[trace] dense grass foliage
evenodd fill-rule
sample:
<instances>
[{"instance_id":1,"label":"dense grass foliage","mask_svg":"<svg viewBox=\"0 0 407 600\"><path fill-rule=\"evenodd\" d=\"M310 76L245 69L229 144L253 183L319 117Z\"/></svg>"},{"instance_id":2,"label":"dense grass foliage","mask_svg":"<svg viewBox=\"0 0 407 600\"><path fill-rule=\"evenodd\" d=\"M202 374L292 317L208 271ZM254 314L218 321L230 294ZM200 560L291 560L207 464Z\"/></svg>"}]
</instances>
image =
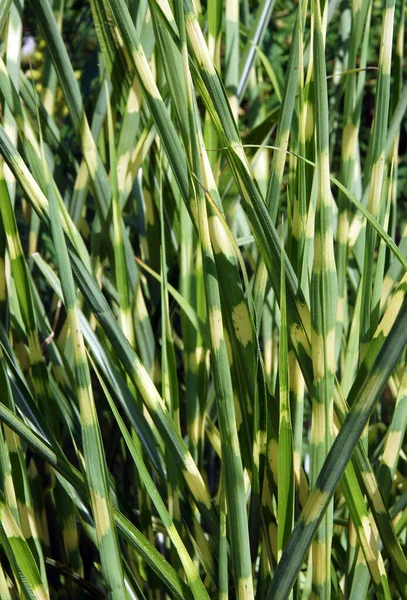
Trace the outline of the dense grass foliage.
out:
<instances>
[{"instance_id":1,"label":"dense grass foliage","mask_svg":"<svg viewBox=\"0 0 407 600\"><path fill-rule=\"evenodd\" d=\"M0 6L0 388L0 599L126 599L233 600L407 598L407 445L407 260L406 161L405 0L311 1L248 0L93 0L89 3L35 0L26 5L6 0ZM23 34L33 36L38 46L31 56L20 52Z\"/></svg>"}]
</instances>

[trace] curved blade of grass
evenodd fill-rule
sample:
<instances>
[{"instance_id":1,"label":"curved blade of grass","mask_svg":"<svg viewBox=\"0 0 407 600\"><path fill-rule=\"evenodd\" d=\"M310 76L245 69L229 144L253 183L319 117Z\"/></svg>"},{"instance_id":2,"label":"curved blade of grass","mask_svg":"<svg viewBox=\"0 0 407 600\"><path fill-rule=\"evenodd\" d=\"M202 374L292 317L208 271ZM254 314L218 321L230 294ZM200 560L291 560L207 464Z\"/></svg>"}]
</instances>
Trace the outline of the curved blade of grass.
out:
<instances>
[{"instance_id":1,"label":"curved blade of grass","mask_svg":"<svg viewBox=\"0 0 407 600\"><path fill-rule=\"evenodd\" d=\"M216 393L218 416L220 423L220 429L223 461L228 465L225 475L225 490L228 509L231 518L234 525L231 532L234 573L238 598L253 598L253 588L250 556L248 552L249 544L247 519L244 492L243 472L237 433L231 376L225 340L223 332L223 323L216 269L209 231L205 197L202 192L197 193L199 228L202 250L205 288L211 344L212 362Z\"/></svg>"},{"instance_id":2,"label":"curved blade of grass","mask_svg":"<svg viewBox=\"0 0 407 600\"><path fill-rule=\"evenodd\" d=\"M232 2L225 2L225 73L224 77L226 90L227 90L233 114L236 122L238 118L238 113L239 103L237 95L238 80L239 74L239 2L235 0ZM220 9L224 8L221 4Z\"/></svg>"},{"instance_id":3,"label":"curved blade of grass","mask_svg":"<svg viewBox=\"0 0 407 600\"><path fill-rule=\"evenodd\" d=\"M358 63L362 69L366 66L370 30L371 10L369 2L362 2L360 6L352 5L352 27L350 35L347 72L341 83L345 87L344 100L344 116L345 122L342 134L341 161L339 179L349 190L354 191L354 180L357 163L358 137L363 103L362 96L364 89L364 71L361 71L356 84L356 74L354 70L357 63L357 54L363 33L363 41L361 55ZM349 199L341 190L338 199L338 222L336 252L336 258L338 274L338 305L336 339L336 347L338 351L341 340L347 311L347 293L346 280L348 261L348 239L350 223L350 210Z\"/></svg>"},{"instance_id":4,"label":"curved blade of grass","mask_svg":"<svg viewBox=\"0 0 407 600\"><path fill-rule=\"evenodd\" d=\"M289 390L290 386L289 376L287 321L286 313L285 292L284 247L282 242L281 286L280 305L281 316L280 329L279 360L279 426L278 449L278 503L277 512L278 534L278 559L279 561L293 528L294 520L294 471L293 446Z\"/></svg>"},{"instance_id":5,"label":"curved blade of grass","mask_svg":"<svg viewBox=\"0 0 407 600\"><path fill-rule=\"evenodd\" d=\"M128 277L126 265L126 260L124 243L120 196L118 184L116 154L114 128L112 113L108 91L106 82L105 87L107 107L109 142L109 155L111 171L112 206L114 238L114 250L116 281L119 297L120 321L124 334L133 348L135 344L133 317L130 303Z\"/></svg>"},{"instance_id":6,"label":"curved blade of grass","mask_svg":"<svg viewBox=\"0 0 407 600\"><path fill-rule=\"evenodd\" d=\"M87 360L76 300L75 287L65 240L59 217L57 202L50 184L48 190L50 202L51 226L58 264L60 272L61 283L73 345L75 369L76 388L80 409L83 446L87 480L89 487L92 509L95 522L99 548L107 587L112 598L122 599L127 597L124 584L122 563L113 516L113 512L107 478L107 467L92 390L89 367Z\"/></svg>"},{"instance_id":7,"label":"curved blade of grass","mask_svg":"<svg viewBox=\"0 0 407 600\"><path fill-rule=\"evenodd\" d=\"M163 177L164 161L160 153L157 167L159 171L158 175L159 181L159 209L160 231L160 261L161 283L160 287L162 340L161 357L162 396L177 429L181 434L180 411L180 402L173 335L169 309L169 303L167 277L167 267L168 261L165 228L163 189L162 181ZM180 484L176 464L171 452L166 452L167 476L168 504L170 508L170 516L176 531L182 531L179 496ZM171 558L171 564L183 563L183 559L179 552L179 544L172 543L170 548Z\"/></svg>"},{"instance_id":8,"label":"curved blade of grass","mask_svg":"<svg viewBox=\"0 0 407 600\"><path fill-rule=\"evenodd\" d=\"M273 222L275 224L279 208L279 200L286 158L285 150L287 150L291 127L291 124L298 84L299 72L298 74L299 52L299 47L300 41L299 37L300 21L303 18L299 9L294 30L292 36L292 40L286 74L285 82L277 127L277 131L275 145L283 150L274 153L270 170L270 177L267 190L266 201Z\"/></svg>"},{"instance_id":9,"label":"curved blade of grass","mask_svg":"<svg viewBox=\"0 0 407 600\"><path fill-rule=\"evenodd\" d=\"M314 254L311 279L311 342L313 373L311 440L311 466L310 481L313 488L332 444L333 399L336 364L334 351L335 339L337 300L337 278L334 254L332 200L329 177L329 142L328 101L325 64L325 44L320 1L316 0L314 7L313 51L315 88L315 106L316 122L315 126L317 191L314 242ZM325 513L312 544L312 580L314 593L321 599L329 599L331 595L331 553L333 518L333 503Z\"/></svg>"}]
</instances>

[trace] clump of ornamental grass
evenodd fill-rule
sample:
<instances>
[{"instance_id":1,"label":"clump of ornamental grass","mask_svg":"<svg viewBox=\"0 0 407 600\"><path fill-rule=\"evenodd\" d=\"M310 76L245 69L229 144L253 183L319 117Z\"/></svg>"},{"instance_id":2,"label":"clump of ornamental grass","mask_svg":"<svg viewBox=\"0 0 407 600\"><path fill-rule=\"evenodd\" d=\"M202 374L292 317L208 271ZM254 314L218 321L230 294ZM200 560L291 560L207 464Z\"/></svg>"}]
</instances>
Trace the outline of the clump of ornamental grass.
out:
<instances>
[{"instance_id":1,"label":"clump of ornamental grass","mask_svg":"<svg viewBox=\"0 0 407 600\"><path fill-rule=\"evenodd\" d=\"M406 524L407 323L406 126L407 88L403 81L405 1L395 2L260 2L168 0L91 0L90 4L36 0L21 8L8 0L1 7L0 93L2 102L0 134L0 598L208 599L407 598ZM34 38L37 50L31 57L19 55L23 33Z\"/></svg>"}]
</instances>

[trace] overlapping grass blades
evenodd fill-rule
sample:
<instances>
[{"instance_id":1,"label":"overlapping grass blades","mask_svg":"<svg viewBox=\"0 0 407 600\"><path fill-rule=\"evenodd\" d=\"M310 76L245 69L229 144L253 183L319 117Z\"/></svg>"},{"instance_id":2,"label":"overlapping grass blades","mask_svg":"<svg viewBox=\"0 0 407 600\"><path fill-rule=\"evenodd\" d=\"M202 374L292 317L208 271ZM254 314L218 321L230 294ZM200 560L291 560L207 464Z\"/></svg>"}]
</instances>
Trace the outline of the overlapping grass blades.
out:
<instances>
[{"instance_id":1,"label":"overlapping grass blades","mask_svg":"<svg viewBox=\"0 0 407 600\"><path fill-rule=\"evenodd\" d=\"M407 303L406 212L404 202L407 88L403 81L405 1L386 0L381 6L362 0L348 7L337 2L262 3L176 0L92 0L89 7L35 0L21 12L9 1L0 7L0 30L7 34L0 49L0 89L3 102L0 130L0 383L0 594L2 598L88 597L93 592L112 598L305 598L407 597L405 478ZM33 69L20 64L21 27L38 21L39 51L32 57Z\"/></svg>"}]
</instances>

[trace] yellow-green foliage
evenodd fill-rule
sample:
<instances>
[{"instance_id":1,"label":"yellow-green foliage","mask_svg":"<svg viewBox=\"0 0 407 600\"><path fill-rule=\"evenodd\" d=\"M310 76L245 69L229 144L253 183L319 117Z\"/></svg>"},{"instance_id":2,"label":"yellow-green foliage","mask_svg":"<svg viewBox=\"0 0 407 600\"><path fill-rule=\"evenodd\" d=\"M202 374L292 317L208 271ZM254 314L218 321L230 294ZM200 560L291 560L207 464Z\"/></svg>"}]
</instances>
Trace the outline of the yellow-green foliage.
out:
<instances>
[{"instance_id":1,"label":"yellow-green foliage","mask_svg":"<svg viewBox=\"0 0 407 600\"><path fill-rule=\"evenodd\" d=\"M0 7L0 96L2 100L0 140L0 598L148 598L270 600L321 598L407 598L406 519L407 327L406 126L407 88L403 81L405 0L374 3L285 2L92 0L88 3L34 0L21 10L8 0ZM23 32L35 36L36 49L30 60L20 54Z\"/></svg>"}]
</instances>

